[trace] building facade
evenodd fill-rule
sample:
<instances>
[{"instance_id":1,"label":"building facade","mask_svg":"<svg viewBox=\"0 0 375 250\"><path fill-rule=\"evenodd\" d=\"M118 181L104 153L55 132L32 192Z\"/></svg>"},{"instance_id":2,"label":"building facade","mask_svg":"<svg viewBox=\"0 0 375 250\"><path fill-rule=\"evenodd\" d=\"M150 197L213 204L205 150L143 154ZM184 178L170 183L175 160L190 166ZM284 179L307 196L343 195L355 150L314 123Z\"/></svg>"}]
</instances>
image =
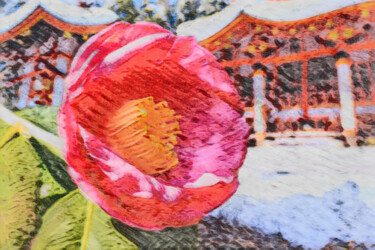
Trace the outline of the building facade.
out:
<instances>
[{"instance_id":1,"label":"building facade","mask_svg":"<svg viewBox=\"0 0 375 250\"><path fill-rule=\"evenodd\" d=\"M0 103L12 109L20 109L37 105L48 105L59 106L62 100L64 87L64 78L67 73L73 58L80 45L92 35L98 32L117 19L117 15L108 9L100 8L93 10L70 5L56 0L30 0L15 12L9 15L0 18Z\"/></svg>"},{"instance_id":2,"label":"building facade","mask_svg":"<svg viewBox=\"0 0 375 250\"><path fill-rule=\"evenodd\" d=\"M351 145L356 144L356 140L365 141L375 135L375 2L369 1L294 21L272 21L256 18L242 10L232 21L209 37L201 40L200 43L215 55L230 75L246 107L246 116L253 129L253 135L260 140L267 135L291 132L311 132L336 135L343 134Z\"/></svg>"}]
</instances>

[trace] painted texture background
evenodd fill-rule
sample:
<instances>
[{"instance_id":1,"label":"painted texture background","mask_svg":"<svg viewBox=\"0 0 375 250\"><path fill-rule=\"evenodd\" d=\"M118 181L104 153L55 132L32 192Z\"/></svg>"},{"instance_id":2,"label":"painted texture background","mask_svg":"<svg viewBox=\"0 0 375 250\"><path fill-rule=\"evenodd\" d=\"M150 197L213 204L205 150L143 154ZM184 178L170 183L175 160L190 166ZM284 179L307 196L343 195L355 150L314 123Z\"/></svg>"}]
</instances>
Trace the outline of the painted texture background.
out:
<instances>
[{"instance_id":1,"label":"painted texture background","mask_svg":"<svg viewBox=\"0 0 375 250\"><path fill-rule=\"evenodd\" d=\"M329 0L249 1L86 1L31 0L0 2L3 7L0 23L1 88L0 127L0 232L0 249L80 249L193 248L318 249L371 249L375 247L375 151L374 147L375 125L375 5L373 1ZM119 19L132 23L143 20L156 23L180 36L192 36L215 57L231 78L244 106L244 116L250 128L246 160L239 171L239 188L229 201L210 213L197 225L180 228L167 228L161 231L148 231L131 227L113 218L82 196L67 172L67 165L63 156L64 147L58 132L57 114L64 99L65 78L69 73L71 63L79 48L93 35Z\"/></svg>"}]
</instances>

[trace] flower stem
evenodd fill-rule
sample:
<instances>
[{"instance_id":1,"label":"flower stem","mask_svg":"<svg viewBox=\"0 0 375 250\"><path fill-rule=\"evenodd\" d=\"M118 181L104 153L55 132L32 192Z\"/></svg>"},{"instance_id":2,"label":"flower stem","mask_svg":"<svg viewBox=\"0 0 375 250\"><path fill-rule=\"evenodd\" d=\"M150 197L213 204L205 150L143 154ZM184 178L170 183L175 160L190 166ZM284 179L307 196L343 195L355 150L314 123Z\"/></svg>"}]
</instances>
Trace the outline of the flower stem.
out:
<instances>
[{"instance_id":1,"label":"flower stem","mask_svg":"<svg viewBox=\"0 0 375 250\"><path fill-rule=\"evenodd\" d=\"M81 246L80 250L85 250L86 248L88 237L88 233L89 235L91 221L93 210L93 204L92 202L88 202L87 216L85 224L84 229L83 235L81 241Z\"/></svg>"}]
</instances>

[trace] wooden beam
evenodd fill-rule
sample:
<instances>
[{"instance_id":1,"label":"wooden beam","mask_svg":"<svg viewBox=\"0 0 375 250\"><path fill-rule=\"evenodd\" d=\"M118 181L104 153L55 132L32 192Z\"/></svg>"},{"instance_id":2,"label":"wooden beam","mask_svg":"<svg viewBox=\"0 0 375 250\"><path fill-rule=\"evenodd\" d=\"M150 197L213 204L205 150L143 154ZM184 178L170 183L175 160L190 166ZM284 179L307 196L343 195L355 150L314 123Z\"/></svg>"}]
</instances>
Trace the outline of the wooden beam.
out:
<instances>
[{"instance_id":1,"label":"wooden beam","mask_svg":"<svg viewBox=\"0 0 375 250\"><path fill-rule=\"evenodd\" d=\"M0 43L2 43L13 38L34 26L40 21L43 20L62 31L66 31L83 35L87 35L96 33L111 24L99 25L93 25L87 26L70 24L58 19L41 8L39 6L35 11L19 24L15 27L10 30L10 31L0 34Z\"/></svg>"}]
</instances>

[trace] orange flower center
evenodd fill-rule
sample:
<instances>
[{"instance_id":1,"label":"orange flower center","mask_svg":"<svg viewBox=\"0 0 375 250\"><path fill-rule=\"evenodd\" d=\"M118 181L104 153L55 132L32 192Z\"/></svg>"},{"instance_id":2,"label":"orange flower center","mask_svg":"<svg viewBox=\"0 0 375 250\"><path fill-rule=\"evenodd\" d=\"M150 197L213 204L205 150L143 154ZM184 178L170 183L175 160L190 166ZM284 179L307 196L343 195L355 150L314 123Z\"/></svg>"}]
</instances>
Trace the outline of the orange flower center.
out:
<instances>
[{"instance_id":1,"label":"orange flower center","mask_svg":"<svg viewBox=\"0 0 375 250\"><path fill-rule=\"evenodd\" d=\"M173 110L169 108L167 102L163 101L158 103L154 102L153 97L148 97L141 99L133 100L126 103L114 114L107 124L108 135L107 142L114 151L134 166L144 173L150 175L164 172L174 167L178 164L178 158L173 146L177 144L177 134L181 133L179 126L178 120L181 116L177 116Z\"/></svg>"}]
</instances>

